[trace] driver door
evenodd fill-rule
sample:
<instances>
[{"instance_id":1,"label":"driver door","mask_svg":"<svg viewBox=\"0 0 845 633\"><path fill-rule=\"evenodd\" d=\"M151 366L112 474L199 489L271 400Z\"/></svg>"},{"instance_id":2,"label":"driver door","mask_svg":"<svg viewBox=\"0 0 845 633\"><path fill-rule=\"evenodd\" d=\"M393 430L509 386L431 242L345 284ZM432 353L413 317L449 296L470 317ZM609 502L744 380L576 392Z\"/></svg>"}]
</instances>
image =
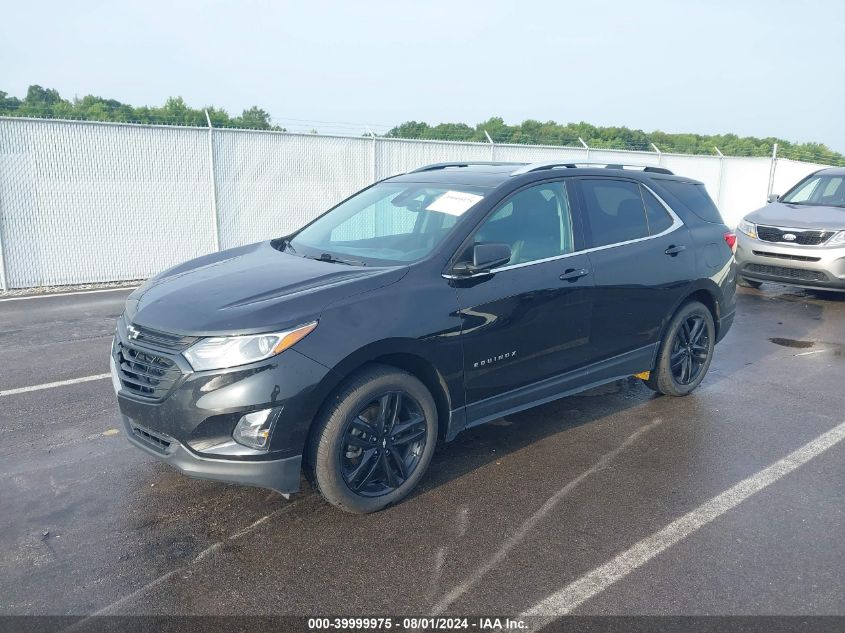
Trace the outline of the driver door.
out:
<instances>
[{"instance_id":1,"label":"driver door","mask_svg":"<svg viewBox=\"0 0 845 633\"><path fill-rule=\"evenodd\" d=\"M594 283L587 254L578 254L576 247L581 243L581 232L571 210L565 180L556 180L530 186L515 193L495 209L474 234L473 243L505 243L512 249L511 261L487 274L463 280L455 279L461 318L468 426L500 416L504 410L519 408L565 389L565 385L577 379L575 371L585 363L590 336Z\"/></svg>"}]
</instances>

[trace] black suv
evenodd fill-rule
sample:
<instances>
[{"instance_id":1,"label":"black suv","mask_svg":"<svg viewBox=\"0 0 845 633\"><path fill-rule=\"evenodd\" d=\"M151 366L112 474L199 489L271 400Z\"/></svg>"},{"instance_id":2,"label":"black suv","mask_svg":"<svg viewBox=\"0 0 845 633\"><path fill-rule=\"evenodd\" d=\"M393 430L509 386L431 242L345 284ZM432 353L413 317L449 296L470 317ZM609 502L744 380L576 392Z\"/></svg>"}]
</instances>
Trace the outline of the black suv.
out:
<instances>
[{"instance_id":1,"label":"black suv","mask_svg":"<svg viewBox=\"0 0 845 633\"><path fill-rule=\"evenodd\" d=\"M431 165L376 183L347 199L292 235L201 257L159 274L129 296L112 345L112 375L129 441L189 475L270 488L285 494L298 491L302 469L329 502L351 512L373 512L406 496L423 476L438 441L449 441L464 429L622 377L638 375L655 391L680 397L698 387L710 365L715 345L731 327L735 304L734 240L702 184L656 167L466 162Z\"/></svg>"}]
</instances>

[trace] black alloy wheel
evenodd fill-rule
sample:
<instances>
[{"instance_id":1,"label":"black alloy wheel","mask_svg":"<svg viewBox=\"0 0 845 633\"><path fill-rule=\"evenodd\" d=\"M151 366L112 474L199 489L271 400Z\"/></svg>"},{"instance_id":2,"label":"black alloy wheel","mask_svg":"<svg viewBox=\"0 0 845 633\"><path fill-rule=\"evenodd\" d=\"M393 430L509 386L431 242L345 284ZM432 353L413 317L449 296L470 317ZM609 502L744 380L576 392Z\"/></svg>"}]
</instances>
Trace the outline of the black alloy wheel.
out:
<instances>
[{"instance_id":1,"label":"black alloy wheel","mask_svg":"<svg viewBox=\"0 0 845 633\"><path fill-rule=\"evenodd\" d=\"M421 406L410 394L402 391L389 391L374 399L362 408L347 424L340 447L341 471L345 483L353 493L367 497L379 497L393 492L412 476L419 464L428 440L428 425Z\"/></svg>"},{"instance_id":2,"label":"black alloy wheel","mask_svg":"<svg viewBox=\"0 0 845 633\"><path fill-rule=\"evenodd\" d=\"M679 385L689 385L694 383L702 372L709 359L710 353L710 343L707 325L703 316L699 314L690 314L682 323L678 329L673 342L670 364L673 378Z\"/></svg>"},{"instance_id":3,"label":"black alloy wheel","mask_svg":"<svg viewBox=\"0 0 845 633\"><path fill-rule=\"evenodd\" d=\"M664 339L660 345L654 366L645 382L648 387L661 394L673 396L686 396L697 388L706 374L712 361L716 339L716 329L713 315L709 308L697 301L689 301L680 307L667 326Z\"/></svg>"}]
</instances>

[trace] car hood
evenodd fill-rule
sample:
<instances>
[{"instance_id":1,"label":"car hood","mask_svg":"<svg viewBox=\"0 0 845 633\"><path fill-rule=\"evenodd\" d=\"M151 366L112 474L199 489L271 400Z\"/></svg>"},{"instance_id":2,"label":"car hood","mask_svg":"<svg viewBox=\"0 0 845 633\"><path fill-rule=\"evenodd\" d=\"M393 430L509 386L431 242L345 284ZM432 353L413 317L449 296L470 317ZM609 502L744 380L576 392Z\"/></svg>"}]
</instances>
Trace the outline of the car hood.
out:
<instances>
[{"instance_id":1,"label":"car hood","mask_svg":"<svg viewBox=\"0 0 845 633\"><path fill-rule=\"evenodd\" d=\"M407 271L408 267L360 267L319 261L281 252L273 247L270 242L263 242L201 257L179 265L158 275L132 293L127 300L126 313L132 323L160 331L183 335L200 336L254 333L283 329L316 319L327 305L352 294L360 294L398 281Z\"/></svg>"},{"instance_id":2,"label":"car hood","mask_svg":"<svg viewBox=\"0 0 845 633\"><path fill-rule=\"evenodd\" d=\"M845 208L825 206L797 205L779 202L773 202L745 217L747 221L757 224L791 228L797 228L823 230L845 230Z\"/></svg>"}]
</instances>

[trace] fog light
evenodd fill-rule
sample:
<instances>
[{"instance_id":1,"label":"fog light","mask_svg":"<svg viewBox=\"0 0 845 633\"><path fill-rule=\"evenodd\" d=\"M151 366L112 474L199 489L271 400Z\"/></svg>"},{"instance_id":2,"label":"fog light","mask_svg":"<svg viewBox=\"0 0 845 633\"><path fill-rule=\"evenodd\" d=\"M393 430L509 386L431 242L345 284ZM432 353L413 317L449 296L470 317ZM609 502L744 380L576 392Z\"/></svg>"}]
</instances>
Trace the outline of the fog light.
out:
<instances>
[{"instance_id":1,"label":"fog light","mask_svg":"<svg viewBox=\"0 0 845 633\"><path fill-rule=\"evenodd\" d=\"M274 408L251 412L241 417L233 433L233 439L240 444L257 449L267 449L269 444L270 435L273 423L275 419Z\"/></svg>"}]
</instances>

